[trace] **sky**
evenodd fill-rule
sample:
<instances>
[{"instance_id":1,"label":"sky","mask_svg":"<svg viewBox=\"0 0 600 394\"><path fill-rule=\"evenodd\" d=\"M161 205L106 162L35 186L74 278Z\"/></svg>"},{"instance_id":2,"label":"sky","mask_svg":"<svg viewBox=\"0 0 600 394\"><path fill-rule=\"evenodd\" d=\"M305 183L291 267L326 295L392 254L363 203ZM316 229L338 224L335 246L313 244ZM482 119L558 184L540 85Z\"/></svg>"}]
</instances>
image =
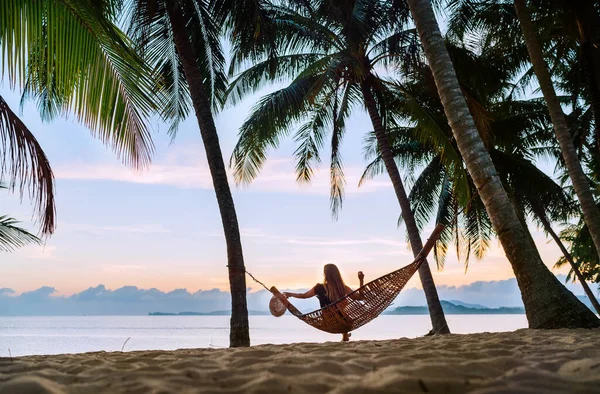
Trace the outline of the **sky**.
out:
<instances>
[{"instance_id":1,"label":"sky","mask_svg":"<svg viewBox=\"0 0 600 394\"><path fill-rule=\"evenodd\" d=\"M0 253L0 288L10 288L13 296L47 286L53 288L52 296L69 296L100 284L111 290L128 285L167 292L185 288L191 293L201 290L228 290L225 243L216 201L197 125L193 117L181 125L177 138L172 144L165 125L152 123L156 154L150 169L140 172L129 168L73 119L57 119L50 123L42 123L32 102L23 109L22 119L34 133L50 160L56 177L58 227L42 246L30 245L12 253ZM327 263L337 263L350 286L357 286L356 271L363 270L368 281L409 263L413 257L405 243L405 226L397 227L399 208L386 174L379 176L358 189L358 180L366 164L362 154L364 134L371 129L367 114L358 108L349 122L342 148L347 184L345 201L337 221L332 220L329 208L328 164L325 160L311 185L298 185L295 181L292 137L271 153L261 175L248 187L238 187L231 183L240 226L247 270L267 284L283 288L307 288L322 279L322 266ZM479 281L494 281L513 278L512 270L498 242L494 240L483 261L472 260L467 272L451 252L442 271L432 265L436 285L459 286ZM235 144L238 129L260 94L218 114L215 119L226 163ZM24 226L35 232L31 204L14 194L0 193L0 214L8 214L24 222ZM539 231L533 229L536 243L546 264L551 267L559 256L559 249ZM0 86L0 93L15 112L19 109L19 93L8 90L8 83ZM407 287L420 287L416 276ZM433 227L432 223L421 236L425 239ZM248 286L258 290L257 286L249 279Z\"/></svg>"}]
</instances>

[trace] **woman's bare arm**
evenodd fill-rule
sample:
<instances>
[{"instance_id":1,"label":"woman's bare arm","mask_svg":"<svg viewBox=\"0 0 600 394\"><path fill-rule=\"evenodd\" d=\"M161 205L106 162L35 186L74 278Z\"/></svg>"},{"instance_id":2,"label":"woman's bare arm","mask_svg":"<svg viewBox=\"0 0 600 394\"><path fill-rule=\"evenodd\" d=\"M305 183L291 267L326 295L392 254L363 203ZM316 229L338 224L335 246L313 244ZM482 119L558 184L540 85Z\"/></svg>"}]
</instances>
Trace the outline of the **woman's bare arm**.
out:
<instances>
[{"instance_id":1,"label":"woman's bare arm","mask_svg":"<svg viewBox=\"0 0 600 394\"><path fill-rule=\"evenodd\" d=\"M355 300L364 300L364 296L362 286L363 288L364 282L364 275L361 270L358 273L359 283L360 281L360 286L358 290L358 293L353 294L351 298ZM352 289L347 286L346 287L347 294L353 291Z\"/></svg>"},{"instance_id":2,"label":"woman's bare arm","mask_svg":"<svg viewBox=\"0 0 600 394\"><path fill-rule=\"evenodd\" d=\"M283 294L288 298L294 297L295 298L303 299L310 298L315 296L315 293L314 288L311 288L311 289L304 293L298 293L284 292Z\"/></svg>"}]
</instances>

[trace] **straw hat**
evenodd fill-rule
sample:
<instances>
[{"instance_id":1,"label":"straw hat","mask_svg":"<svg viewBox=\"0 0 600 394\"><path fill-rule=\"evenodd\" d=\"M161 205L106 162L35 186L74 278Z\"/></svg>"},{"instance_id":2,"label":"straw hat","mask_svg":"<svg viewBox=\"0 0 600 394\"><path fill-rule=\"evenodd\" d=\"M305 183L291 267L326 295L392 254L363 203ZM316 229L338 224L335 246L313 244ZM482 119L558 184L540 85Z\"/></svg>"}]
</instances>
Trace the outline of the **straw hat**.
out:
<instances>
[{"instance_id":1,"label":"straw hat","mask_svg":"<svg viewBox=\"0 0 600 394\"><path fill-rule=\"evenodd\" d=\"M276 317L279 317L285 314L287 308L286 307L282 301L277 298L277 297L273 296L270 301L269 304L269 308L272 315Z\"/></svg>"}]
</instances>

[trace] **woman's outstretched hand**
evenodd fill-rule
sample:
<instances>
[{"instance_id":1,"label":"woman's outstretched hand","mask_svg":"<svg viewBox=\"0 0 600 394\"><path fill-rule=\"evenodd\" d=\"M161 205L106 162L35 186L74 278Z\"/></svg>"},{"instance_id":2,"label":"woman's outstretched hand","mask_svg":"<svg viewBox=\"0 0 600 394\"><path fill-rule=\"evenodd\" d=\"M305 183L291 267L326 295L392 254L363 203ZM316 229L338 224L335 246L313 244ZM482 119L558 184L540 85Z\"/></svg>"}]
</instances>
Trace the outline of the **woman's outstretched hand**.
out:
<instances>
[{"instance_id":1,"label":"woman's outstretched hand","mask_svg":"<svg viewBox=\"0 0 600 394\"><path fill-rule=\"evenodd\" d=\"M287 292L283 292L282 294L287 298L289 298L293 297L293 293Z\"/></svg>"}]
</instances>

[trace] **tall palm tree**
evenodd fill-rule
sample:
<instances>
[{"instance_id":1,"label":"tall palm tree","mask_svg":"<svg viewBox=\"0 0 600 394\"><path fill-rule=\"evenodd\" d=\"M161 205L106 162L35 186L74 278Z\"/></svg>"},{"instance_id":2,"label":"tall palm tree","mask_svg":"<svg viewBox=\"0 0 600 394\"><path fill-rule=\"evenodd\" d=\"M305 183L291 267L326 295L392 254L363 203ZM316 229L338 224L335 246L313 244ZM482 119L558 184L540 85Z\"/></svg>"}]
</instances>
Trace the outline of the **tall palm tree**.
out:
<instances>
[{"instance_id":1,"label":"tall palm tree","mask_svg":"<svg viewBox=\"0 0 600 394\"><path fill-rule=\"evenodd\" d=\"M163 117L172 122L171 133L175 136L179 122L186 117L193 107L199 127L211 174L221 216L227 248L227 263L232 301L230 347L250 346L246 290L245 268L238 221L213 115L222 104L227 81L224 71L225 61L220 39L222 34L233 30L245 51L251 51L254 43L260 48L262 35L259 22L269 23L261 19L263 3L259 1L246 0L240 1L151 0L132 0L129 9L129 34L137 44L144 57L159 75L163 82L158 95L164 99Z\"/></svg>"},{"instance_id":2,"label":"tall palm tree","mask_svg":"<svg viewBox=\"0 0 600 394\"><path fill-rule=\"evenodd\" d=\"M600 322L595 315L561 284L543 263L533 241L516 211L505 189L475 124L464 96L462 92L437 22L430 0L407 0L411 13L428 61L447 117L462 157L477 189L511 265L520 288L530 328L589 327L600 327Z\"/></svg>"},{"instance_id":3,"label":"tall palm tree","mask_svg":"<svg viewBox=\"0 0 600 394\"><path fill-rule=\"evenodd\" d=\"M388 130L388 136L397 161L413 174L416 167L424 168L414 182L409 197L418 224L420 228L434 220L447 224L434 251L434 256L440 268L443 264L446 252L451 241L455 242L457 254L463 257L467 267L472 252L478 258L482 258L488 246L493 232L491 224L475 187L464 165L444 112L429 66L422 61L410 63L409 69L395 85L399 96L393 111L405 125ZM468 107L477 120L477 127L485 138L487 148L491 151L496 148L502 138L512 137L518 148L513 145L511 149L527 149L532 143L514 138L517 129L520 133L540 129L540 110L546 109L530 102L506 100L504 95L513 86L508 82L511 72L504 59L475 54L461 43L447 42L448 49L457 69L461 89L469 98ZM359 185L375 175L385 170L380 152L377 148L374 137L371 133L366 140L365 153L366 159L371 161L364 173Z\"/></svg>"},{"instance_id":4,"label":"tall palm tree","mask_svg":"<svg viewBox=\"0 0 600 394\"><path fill-rule=\"evenodd\" d=\"M600 15L600 9L594 9L592 2L580 2L535 0L534 4L537 23L537 36L544 49L549 70L558 89L567 93L559 99L562 104L569 104L571 112L566 117L572 131L575 147L583 165L589 172L590 180L594 177L594 169L598 167L599 125L596 119L600 119L600 101L596 100L598 93L595 64L600 60L595 43L599 40L592 26L596 26ZM513 77L518 76L508 98L520 92L525 93L536 75L528 60L529 56L522 35L513 2L491 2L483 0L458 0L451 3L449 35L461 42L470 41L477 36L477 43L486 57L500 59ZM593 305L600 313L600 306L571 255L552 227L552 222L563 223L575 216L581 216L581 212L573 205L564 203L571 200L564 194L570 187L563 189L548 178L537 183L549 185L551 199L541 203L540 189L530 190L531 181L523 181L513 193L519 195L528 190L533 193L526 202L528 212L555 241L564 255L563 261L570 263L573 277L578 279ZM563 173L564 161L559 147L550 142L555 139L550 136L541 141L553 147L545 152L557 162L557 170L562 184L568 183L569 175ZM524 168L512 176L513 181L531 172ZM552 125L548 118L547 124Z\"/></svg>"},{"instance_id":5,"label":"tall palm tree","mask_svg":"<svg viewBox=\"0 0 600 394\"><path fill-rule=\"evenodd\" d=\"M71 113L91 130L92 134L111 146L126 163L140 168L149 164L153 148L145 122L154 105L150 97L152 89L150 74L132 48L129 41L115 24L119 1L61 0L13 0L3 2L0 14L0 62L12 88L22 88L24 99L34 99L37 103L43 120L50 120L59 115ZM53 175L47 158L33 134L11 109L4 99L0 98L0 178L5 179L10 189L18 188L22 195L27 187L35 204L43 234L51 234L56 226L54 199Z\"/></svg>"},{"instance_id":6,"label":"tall palm tree","mask_svg":"<svg viewBox=\"0 0 600 394\"><path fill-rule=\"evenodd\" d=\"M273 6L273 23L277 28L276 41L279 51L274 59L269 52L259 61L253 58L255 64L238 75L229 88L229 95L234 102L247 94L255 91L265 83L286 78L294 79L290 85L261 99L240 130L240 138L232 157L236 179L240 182L249 182L256 176L266 158L266 152L270 147L277 146L280 138L286 135L292 126L301 124L295 136L299 146L296 152L298 181L306 182L311 179L314 164L320 161L320 154L327 132L331 130L331 158L330 173L332 210L335 216L341 206L344 190L343 168L339 150L346 127L346 119L356 107L364 107L369 114L388 175L392 182L405 224L413 253L416 257L422 248L422 242L406 191L386 135L386 129L392 120L386 116L395 99L388 82L377 73L376 67L386 67L397 63L391 59L411 59L417 51L416 37L413 30L404 30L408 11L403 5L384 1L358 1L334 2L325 0L309 2L289 2L286 7ZM445 334L449 331L428 263L424 262L419 270L429 309L434 333Z\"/></svg>"},{"instance_id":7,"label":"tall palm tree","mask_svg":"<svg viewBox=\"0 0 600 394\"><path fill-rule=\"evenodd\" d=\"M589 182L579 159L576 148L558 97L545 61L542 48L537 38L535 28L525 0L514 0L515 10L522 29L531 62L545 100L548 106L554 128L561 150L562 155L575 191L581 205L584 219L588 225L589 231L597 250L600 251L600 210L596 204Z\"/></svg>"}]
</instances>

